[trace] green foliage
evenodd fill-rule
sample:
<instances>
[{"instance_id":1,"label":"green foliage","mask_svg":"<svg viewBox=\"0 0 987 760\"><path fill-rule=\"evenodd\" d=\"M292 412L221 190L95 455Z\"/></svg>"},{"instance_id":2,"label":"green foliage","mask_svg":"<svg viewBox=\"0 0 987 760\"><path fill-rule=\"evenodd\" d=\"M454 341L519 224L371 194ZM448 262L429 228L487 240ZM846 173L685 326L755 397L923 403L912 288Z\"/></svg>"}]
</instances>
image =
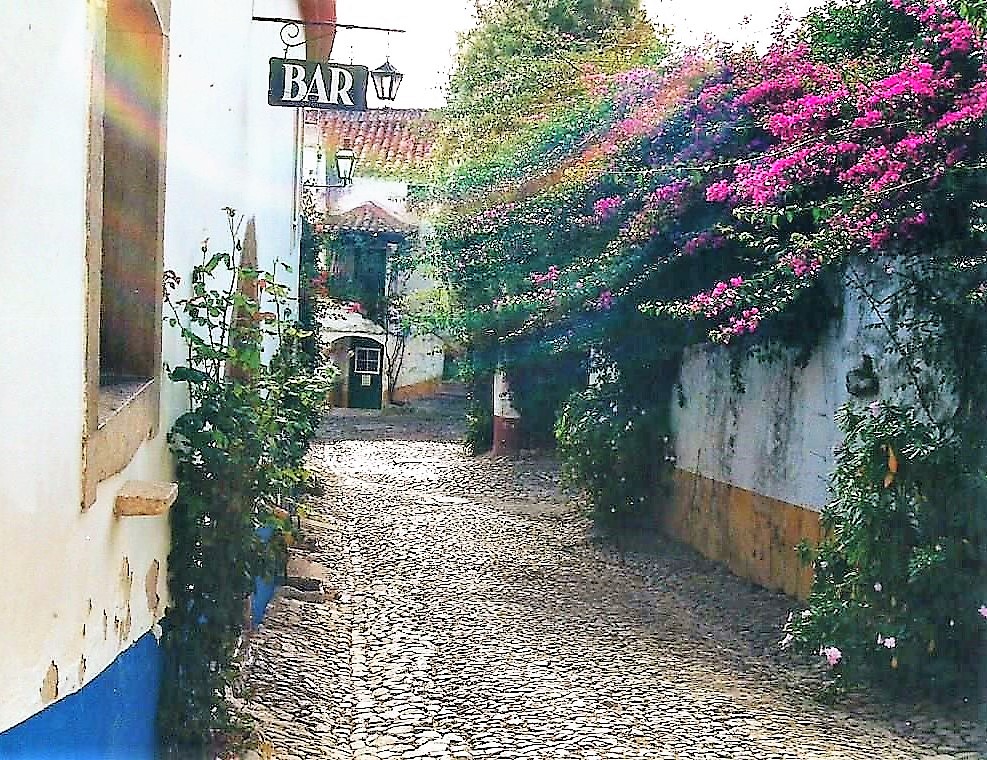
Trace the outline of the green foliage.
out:
<instances>
[{"instance_id":1,"label":"green foliage","mask_svg":"<svg viewBox=\"0 0 987 760\"><path fill-rule=\"evenodd\" d=\"M658 59L667 49L667 44L657 36L641 11L638 0L608 0L599 3L586 0L493 0L477 4L478 25L462 38L455 68L450 80L447 105L439 131L440 154L456 164L492 154L505 155L505 145L515 148L526 142L540 125L552 121L555 116L586 100L587 90L584 75L592 71L611 72Z\"/></svg>"},{"instance_id":2,"label":"green foliage","mask_svg":"<svg viewBox=\"0 0 987 760\"><path fill-rule=\"evenodd\" d=\"M557 441L567 480L584 490L590 501L597 522L606 527L626 527L644 523L665 489L673 461L667 406L630 401L617 377L572 394L560 411L556 428Z\"/></svg>"},{"instance_id":3,"label":"green foliage","mask_svg":"<svg viewBox=\"0 0 987 760\"><path fill-rule=\"evenodd\" d=\"M385 295L385 281L388 263L387 240L373 233L350 231L338 231L327 237L326 246L336 261L336 271L331 277L328 284L329 295L333 300L359 303L367 319L383 325L388 311Z\"/></svg>"},{"instance_id":4,"label":"green foliage","mask_svg":"<svg viewBox=\"0 0 987 760\"><path fill-rule=\"evenodd\" d=\"M468 393L466 412L466 436L464 442L464 447L467 454L473 456L478 455L490 450L493 444L493 372L482 362L476 361L483 351L475 350L463 356L460 365L460 377L467 387Z\"/></svg>"},{"instance_id":5,"label":"green foliage","mask_svg":"<svg viewBox=\"0 0 987 760\"><path fill-rule=\"evenodd\" d=\"M809 44L815 59L833 64L859 67L863 65L883 69L901 62L909 53L918 32L918 25L915 20L893 10L886 0L831 0L807 13L798 32L799 37Z\"/></svg>"},{"instance_id":6,"label":"green foliage","mask_svg":"<svg viewBox=\"0 0 987 760\"><path fill-rule=\"evenodd\" d=\"M981 679L987 634L987 442L981 418L987 397L982 378L987 368L987 317L966 297L977 266L947 267L925 255L900 252L894 269L884 260L874 280L884 279L880 287L852 271L847 279L871 306L875 329L885 345L878 366L895 379L881 377L880 400L844 405L836 419L845 437L837 451L831 489L835 497L821 515L826 537L818 548L803 547L803 558L814 563L815 579L807 610L791 618L786 630L800 650L811 653L828 650L837 691L869 680L897 692L924 692L947 697L973 692Z\"/></svg>"},{"instance_id":7,"label":"green foliage","mask_svg":"<svg viewBox=\"0 0 987 760\"><path fill-rule=\"evenodd\" d=\"M987 482L982 449L972 448L958 436L946 436L915 409L876 402L868 407L849 405L842 408L838 421L847 438L837 453L837 465L833 480L835 498L822 515L827 537L815 554L815 581L807 612L791 617L788 628L800 649L813 653L835 646L841 655L834 669L837 685L852 685L866 679L902 692L921 691L950 696L976 688L981 673L987 626L982 607L987 601Z\"/></svg>"},{"instance_id":8,"label":"green foliage","mask_svg":"<svg viewBox=\"0 0 987 760\"><path fill-rule=\"evenodd\" d=\"M172 603L162 625L165 665L159 722L164 745L183 754L205 746L236 725L227 708L226 694L234 679L234 662L243 629L245 602L257 576L271 577L282 563L287 510L309 481L302 461L314 434L330 386L330 373L312 370L300 344L309 336L291 324L290 291L271 273L262 273L241 265L242 244L234 210L227 209L231 249L212 253L204 243L202 262L192 270L188 294L177 298L180 280L173 272L166 275L166 300L172 312L168 324L179 329L188 347L188 363L171 369L170 378L189 387L190 410L178 418L167 436L177 463L179 497L171 513L172 549L169 559L169 586ZM264 340L278 340L278 350L269 362L264 359ZM272 539L261 541L257 531L264 526L275 529Z\"/></svg>"},{"instance_id":9,"label":"green foliage","mask_svg":"<svg viewBox=\"0 0 987 760\"><path fill-rule=\"evenodd\" d=\"M487 378L485 382L477 382L470 386L466 410L466 436L464 442L464 448L468 455L475 456L490 450L493 444L493 419L491 402L492 396L492 378Z\"/></svg>"},{"instance_id":10,"label":"green foliage","mask_svg":"<svg viewBox=\"0 0 987 760\"><path fill-rule=\"evenodd\" d=\"M310 369L315 369L319 361L318 331L325 309L325 303L319 299L316 286L319 281L321 271L320 260L323 250L321 239L316 233L308 216L302 216L302 231L300 243L298 320L300 329L307 335L300 340L300 348L306 359L306 364Z\"/></svg>"},{"instance_id":11,"label":"green foliage","mask_svg":"<svg viewBox=\"0 0 987 760\"><path fill-rule=\"evenodd\" d=\"M524 445L533 448L552 448L555 444L555 425L558 412L572 393L586 387L586 373L582 366L585 357L582 352L561 351L550 353L536 353L527 357L515 367L507 369L513 404L520 414Z\"/></svg>"},{"instance_id":12,"label":"green foliage","mask_svg":"<svg viewBox=\"0 0 987 760\"><path fill-rule=\"evenodd\" d=\"M987 31L987 0L961 0L958 4L959 14L982 32Z\"/></svg>"}]
</instances>

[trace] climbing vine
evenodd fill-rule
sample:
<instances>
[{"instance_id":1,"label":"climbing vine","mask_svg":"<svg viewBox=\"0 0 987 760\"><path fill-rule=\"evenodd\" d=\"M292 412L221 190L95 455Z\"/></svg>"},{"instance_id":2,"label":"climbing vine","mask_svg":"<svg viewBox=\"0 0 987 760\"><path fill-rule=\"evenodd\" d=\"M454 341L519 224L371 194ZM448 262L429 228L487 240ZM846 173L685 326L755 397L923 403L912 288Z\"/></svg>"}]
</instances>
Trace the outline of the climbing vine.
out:
<instances>
[{"instance_id":1,"label":"climbing vine","mask_svg":"<svg viewBox=\"0 0 987 760\"><path fill-rule=\"evenodd\" d=\"M303 215L302 220L302 232L300 242L299 265L298 321L300 330L305 333L300 342L302 351L310 368L315 369L320 361L320 349L318 335L320 323L325 312L325 303L322 297L322 286L325 280L321 263L324 247L321 236L317 235L308 215Z\"/></svg>"},{"instance_id":2,"label":"climbing vine","mask_svg":"<svg viewBox=\"0 0 987 760\"><path fill-rule=\"evenodd\" d=\"M235 211L227 209L230 249L213 252L204 242L201 263L193 268L185 293L181 295L182 280L173 272L166 273L166 301L171 311L168 322L180 330L187 346L187 363L169 369L170 380L188 387L190 410L178 418L167 436L177 463L179 498L171 513L172 548L168 563L171 606L162 624L165 664L159 721L164 744L181 755L208 745L237 724L228 709L227 692L235 679L235 662L245 623L245 604L256 577L271 577L283 561L284 536L291 526L285 517L310 479L303 461L328 392L331 374L310 369L300 345L307 336L293 324L289 287L277 282L277 272L264 272L242 265L243 247ZM276 341L277 348L270 360L265 357L265 341ZM274 530L273 538L262 540L262 526Z\"/></svg>"}]
</instances>

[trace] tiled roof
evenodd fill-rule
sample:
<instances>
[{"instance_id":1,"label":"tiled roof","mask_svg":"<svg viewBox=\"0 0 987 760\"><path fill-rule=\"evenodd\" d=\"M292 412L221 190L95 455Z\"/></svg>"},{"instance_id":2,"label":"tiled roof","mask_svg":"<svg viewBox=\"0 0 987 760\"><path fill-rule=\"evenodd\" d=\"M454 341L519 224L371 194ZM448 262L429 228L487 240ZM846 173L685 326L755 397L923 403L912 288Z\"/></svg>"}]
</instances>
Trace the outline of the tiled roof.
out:
<instances>
[{"instance_id":1,"label":"tiled roof","mask_svg":"<svg viewBox=\"0 0 987 760\"><path fill-rule=\"evenodd\" d=\"M344 213L326 216L325 225L326 229L334 230L379 233L393 233L406 234L416 230L417 226L373 202L369 201Z\"/></svg>"},{"instance_id":2,"label":"tiled roof","mask_svg":"<svg viewBox=\"0 0 987 760\"><path fill-rule=\"evenodd\" d=\"M312 109L306 112L306 120L310 123L321 123L323 142L329 156L346 143L357 155L357 174L400 175L423 170L432 153L434 141L434 122L428 111L417 109L377 109L365 111L333 111Z\"/></svg>"}]
</instances>

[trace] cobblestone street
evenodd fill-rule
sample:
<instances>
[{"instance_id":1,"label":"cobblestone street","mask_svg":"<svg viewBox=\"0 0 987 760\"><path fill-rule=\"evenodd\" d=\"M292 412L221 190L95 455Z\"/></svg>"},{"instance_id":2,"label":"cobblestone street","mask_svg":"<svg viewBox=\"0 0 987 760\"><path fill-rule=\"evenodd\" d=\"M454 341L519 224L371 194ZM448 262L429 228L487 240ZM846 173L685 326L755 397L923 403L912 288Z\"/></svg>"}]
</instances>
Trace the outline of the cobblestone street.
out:
<instances>
[{"instance_id":1,"label":"cobblestone street","mask_svg":"<svg viewBox=\"0 0 987 760\"><path fill-rule=\"evenodd\" d=\"M424 411L371 415L332 413L312 457L326 494L312 503L303 522L306 538L291 567L323 580L326 592L289 590L280 593L252 642L250 714L257 720L259 735L278 759L390 760L415 758L654 759L787 758L978 758L984 729L960 715L947 720L868 705L830 708L811 699L818 674L778 650L777 639L790 600L754 588L682 548L653 538L646 551L619 550L594 540L588 523L558 489L558 464L534 456L512 461L465 457L459 418L439 405Z\"/></svg>"}]
</instances>

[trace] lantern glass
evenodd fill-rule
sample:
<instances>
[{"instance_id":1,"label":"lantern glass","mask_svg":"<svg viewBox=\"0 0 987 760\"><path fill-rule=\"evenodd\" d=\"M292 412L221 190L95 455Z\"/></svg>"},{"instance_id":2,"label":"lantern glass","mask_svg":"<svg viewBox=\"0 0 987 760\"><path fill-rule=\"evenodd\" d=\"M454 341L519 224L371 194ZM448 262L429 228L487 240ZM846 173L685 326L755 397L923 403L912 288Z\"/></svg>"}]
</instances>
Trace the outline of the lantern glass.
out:
<instances>
[{"instance_id":1,"label":"lantern glass","mask_svg":"<svg viewBox=\"0 0 987 760\"><path fill-rule=\"evenodd\" d=\"M343 147L336 152L335 157L336 168L337 174L340 180L344 185L351 183L355 167L356 159L354 151L348 147Z\"/></svg>"},{"instance_id":2,"label":"lantern glass","mask_svg":"<svg viewBox=\"0 0 987 760\"><path fill-rule=\"evenodd\" d=\"M395 101L403 76L388 60L383 65L371 72L371 77L373 81L377 97L382 101L388 102Z\"/></svg>"}]
</instances>

